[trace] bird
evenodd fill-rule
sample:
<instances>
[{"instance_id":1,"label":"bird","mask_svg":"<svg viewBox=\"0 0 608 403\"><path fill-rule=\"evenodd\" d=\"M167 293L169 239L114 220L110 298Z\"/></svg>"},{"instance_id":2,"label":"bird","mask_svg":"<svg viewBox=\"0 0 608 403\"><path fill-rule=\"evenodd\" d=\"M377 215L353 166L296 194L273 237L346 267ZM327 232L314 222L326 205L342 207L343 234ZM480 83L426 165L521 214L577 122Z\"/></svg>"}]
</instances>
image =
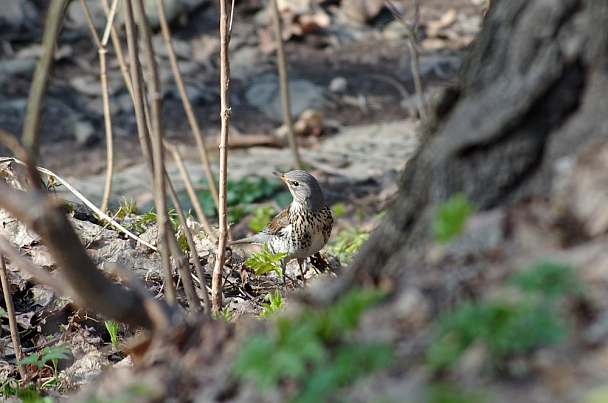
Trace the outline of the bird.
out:
<instances>
[{"instance_id":1,"label":"bird","mask_svg":"<svg viewBox=\"0 0 608 403\"><path fill-rule=\"evenodd\" d=\"M286 173L272 172L287 185L293 199L292 203L277 215L259 232L251 236L231 242L230 245L251 244L262 246L267 243L271 253L287 253L281 262L284 280L286 263L297 258L304 284L305 282L303 264L306 258L320 251L328 242L332 230L334 218L331 209L326 205L323 193L316 178L305 170L294 170Z\"/></svg>"}]
</instances>

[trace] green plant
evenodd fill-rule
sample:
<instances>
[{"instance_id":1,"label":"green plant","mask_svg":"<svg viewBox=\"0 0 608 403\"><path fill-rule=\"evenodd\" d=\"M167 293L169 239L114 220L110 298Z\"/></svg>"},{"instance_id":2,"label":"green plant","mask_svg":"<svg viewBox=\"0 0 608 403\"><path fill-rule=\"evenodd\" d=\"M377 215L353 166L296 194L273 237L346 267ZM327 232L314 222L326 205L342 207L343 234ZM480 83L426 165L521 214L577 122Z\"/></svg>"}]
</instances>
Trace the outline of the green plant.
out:
<instances>
[{"instance_id":1,"label":"green plant","mask_svg":"<svg viewBox=\"0 0 608 403\"><path fill-rule=\"evenodd\" d=\"M435 216L432 222L432 231L437 242L444 244L447 243L462 232L467 219L475 210L464 194L459 193L454 195L448 200L438 206Z\"/></svg>"},{"instance_id":2,"label":"green plant","mask_svg":"<svg viewBox=\"0 0 608 403\"><path fill-rule=\"evenodd\" d=\"M227 216L228 221L235 222L239 220L243 215L251 212L254 209L250 206L244 207L258 201L270 198L281 184L277 181L269 181L265 178L245 177L237 181L227 180L226 201L228 207ZM208 216L216 216L217 214L212 196L208 190L196 192L203 208L204 214ZM204 183L203 179L200 183Z\"/></svg>"},{"instance_id":3,"label":"green plant","mask_svg":"<svg viewBox=\"0 0 608 403\"><path fill-rule=\"evenodd\" d=\"M105 322L105 326L110 336L111 342L111 344L115 347L113 348L117 351L119 350L118 335L118 328L119 326L117 321L113 320L108 320L106 321Z\"/></svg>"},{"instance_id":4,"label":"green plant","mask_svg":"<svg viewBox=\"0 0 608 403\"><path fill-rule=\"evenodd\" d=\"M0 395L5 397L16 396L23 402L28 403L45 403L47 402L52 403L53 399L49 397L40 397L41 392L33 382L28 383L24 388L20 388L18 380L13 377L8 377L0 386Z\"/></svg>"},{"instance_id":5,"label":"green plant","mask_svg":"<svg viewBox=\"0 0 608 403\"><path fill-rule=\"evenodd\" d=\"M330 254L337 256L341 263L348 263L352 258L356 252L369 237L370 234L360 229L343 229L330 240L330 244L328 245L327 250Z\"/></svg>"},{"instance_id":6,"label":"green plant","mask_svg":"<svg viewBox=\"0 0 608 403\"><path fill-rule=\"evenodd\" d=\"M351 335L364 311L381 300L385 294L377 290L357 289L348 292L332 305L319 309L305 308L296 316L278 316L273 323L273 331L263 335L256 335L247 340L235 359L233 370L236 377L253 380L263 391L282 381L290 381L297 385L297 391L293 397L294 402L311 402L326 401L326 397L336 390L373 371L387 366L392 362L393 356L392 346L376 343L354 341Z\"/></svg>"},{"instance_id":7,"label":"green plant","mask_svg":"<svg viewBox=\"0 0 608 403\"><path fill-rule=\"evenodd\" d=\"M123 195L123 202L119 202L119 207L116 213L117 218L123 219L129 215L131 214L135 214L137 210L137 208L136 203L134 199L127 200Z\"/></svg>"},{"instance_id":8,"label":"green plant","mask_svg":"<svg viewBox=\"0 0 608 403\"><path fill-rule=\"evenodd\" d=\"M266 308L259 315L260 318L267 318L272 315L276 313L281 311L283 307L283 299L282 295L278 290L274 290L276 292L268 294L269 302L262 305Z\"/></svg>"},{"instance_id":9,"label":"green plant","mask_svg":"<svg viewBox=\"0 0 608 403\"><path fill-rule=\"evenodd\" d=\"M331 208L335 218L337 218L341 217L344 213L346 209L345 205L342 203L335 203Z\"/></svg>"},{"instance_id":10,"label":"green plant","mask_svg":"<svg viewBox=\"0 0 608 403\"><path fill-rule=\"evenodd\" d=\"M276 214L276 211L271 207L262 207L254 209L252 217L248 224L250 229L255 232L259 232L267 225L270 220L271 216Z\"/></svg>"},{"instance_id":11,"label":"green plant","mask_svg":"<svg viewBox=\"0 0 608 403\"><path fill-rule=\"evenodd\" d=\"M213 318L218 319L224 320L227 322L231 322L235 319L234 313L233 311L228 308L230 307L225 307L213 313Z\"/></svg>"},{"instance_id":12,"label":"green plant","mask_svg":"<svg viewBox=\"0 0 608 403\"><path fill-rule=\"evenodd\" d=\"M508 284L515 286L525 291L539 292L550 298L557 298L563 295L571 294L577 296L582 296L585 292L584 284L578 278L570 266L551 262L539 262L526 270L512 275L508 281Z\"/></svg>"},{"instance_id":13,"label":"green plant","mask_svg":"<svg viewBox=\"0 0 608 403\"><path fill-rule=\"evenodd\" d=\"M282 276L282 268L279 261L287 255L286 253L273 253L270 249L267 243L265 243L262 252L255 252L243 263L253 269L256 275L261 275L274 270L278 276Z\"/></svg>"},{"instance_id":14,"label":"green plant","mask_svg":"<svg viewBox=\"0 0 608 403\"><path fill-rule=\"evenodd\" d=\"M139 233L145 233L144 224L151 223L156 223L158 219L157 212L156 214L153 209L145 213L141 214L139 219L129 223L124 223L123 225L125 228L133 230ZM169 209L168 211L169 219L172 225L174 232L177 232L179 226L179 222L178 215L175 209Z\"/></svg>"},{"instance_id":15,"label":"green plant","mask_svg":"<svg viewBox=\"0 0 608 403\"><path fill-rule=\"evenodd\" d=\"M490 364L499 369L503 361L510 356L524 353L541 346L557 343L564 337L566 330L565 320L559 315L558 304L560 298L570 295L579 295L583 287L570 267L551 263L541 263L531 267L524 272L513 275L506 282L520 290L518 298L496 299L487 301L462 303L452 311L442 315L436 320L436 334L427 351L426 362L433 370L450 369L459 361L463 353L473 344L481 345L489 352Z\"/></svg>"},{"instance_id":16,"label":"green plant","mask_svg":"<svg viewBox=\"0 0 608 403\"><path fill-rule=\"evenodd\" d=\"M16 378L12 377L7 377L0 386L0 394L5 397L14 395L17 393L18 387L18 382Z\"/></svg>"},{"instance_id":17,"label":"green plant","mask_svg":"<svg viewBox=\"0 0 608 403\"><path fill-rule=\"evenodd\" d=\"M39 353L34 353L17 362L17 364L25 365L26 364L33 364L41 368L45 366L49 362L51 361L54 377L44 383L41 387L42 388L49 386L57 386L59 383L58 371L57 367L59 359L69 359L70 350L59 346L44 347Z\"/></svg>"},{"instance_id":18,"label":"green plant","mask_svg":"<svg viewBox=\"0 0 608 403\"><path fill-rule=\"evenodd\" d=\"M482 403L488 400L478 390L475 393L467 392L453 385L446 383L431 383L427 388L429 397L428 400L429 403Z\"/></svg>"}]
</instances>

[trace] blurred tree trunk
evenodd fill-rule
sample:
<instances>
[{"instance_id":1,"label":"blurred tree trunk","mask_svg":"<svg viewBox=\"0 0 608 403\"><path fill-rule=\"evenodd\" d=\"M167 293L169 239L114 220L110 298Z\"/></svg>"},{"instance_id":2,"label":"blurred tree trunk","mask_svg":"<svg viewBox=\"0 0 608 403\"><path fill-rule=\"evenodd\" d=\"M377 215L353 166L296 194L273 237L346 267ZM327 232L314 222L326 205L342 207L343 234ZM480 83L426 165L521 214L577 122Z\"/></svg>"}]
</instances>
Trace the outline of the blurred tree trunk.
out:
<instances>
[{"instance_id":1,"label":"blurred tree trunk","mask_svg":"<svg viewBox=\"0 0 608 403\"><path fill-rule=\"evenodd\" d=\"M552 175L557 159L576 151L583 144L608 137L608 1L601 0L495 0L486 16L483 28L464 64L457 85L446 92L435 108L435 115L425 131L425 141L418 153L408 164L402 177L399 194L378 231L372 236L351 266L351 272L360 281L415 269L427 243L431 242L430 223L437 205L457 192L464 192L479 211L540 197L546 197L552 184Z\"/></svg>"}]
</instances>

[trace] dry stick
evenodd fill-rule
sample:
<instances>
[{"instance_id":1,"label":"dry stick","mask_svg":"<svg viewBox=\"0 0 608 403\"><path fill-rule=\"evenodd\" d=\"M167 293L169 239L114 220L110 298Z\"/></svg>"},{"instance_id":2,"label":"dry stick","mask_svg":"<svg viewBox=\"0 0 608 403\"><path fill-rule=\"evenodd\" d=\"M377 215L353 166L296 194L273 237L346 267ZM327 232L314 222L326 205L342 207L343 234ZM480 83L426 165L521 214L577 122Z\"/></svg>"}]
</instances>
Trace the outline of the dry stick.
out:
<instances>
[{"instance_id":1,"label":"dry stick","mask_svg":"<svg viewBox=\"0 0 608 403\"><path fill-rule=\"evenodd\" d=\"M188 194L192 202L195 211L202 224L205 231L211 240L215 242L218 238L213 234L213 230L207 220L203 212L202 207L199 201L183 161L183 159L177 147L165 141L164 145L174 158L179 170Z\"/></svg>"},{"instance_id":2,"label":"dry stick","mask_svg":"<svg viewBox=\"0 0 608 403\"><path fill-rule=\"evenodd\" d=\"M231 110L229 104L229 85L230 71L228 49L230 40L229 25L229 18L226 6L226 0L220 0L220 87L220 93L221 109L220 113L221 125L219 149L220 155L219 198L219 206L218 210L219 222L219 239L216 260L212 276L212 308L214 312L218 312L222 306L222 275L228 234L226 214L227 158L227 148Z\"/></svg>"},{"instance_id":3,"label":"dry stick","mask_svg":"<svg viewBox=\"0 0 608 403\"><path fill-rule=\"evenodd\" d=\"M178 65L172 42L170 30L165 17L164 4L163 0L157 0L162 34L167 46L167 51L170 63L175 80L188 121L192 129L196 141L199 154L204 167L206 176L215 205L219 209L219 198L217 188L206 149L199 126L193 111L192 106L186 92L181 74Z\"/></svg>"},{"instance_id":4,"label":"dry stick","mask_svg":"<svg viewBox=\"0 0 608 403\"><path fill-rule=\"evenodd\" d=\"M45 97L49 77L54 63L55 45L60 33L65 9L69 0L57 0L49 3L45 25L42 47L43 51L35 70L29 95L24 124L22 131L22 143L34 162L39 154L39 143L38 135L41 118L41 111L44 95Z\"/></svg>"},{"instance_id":5,"label":"dry stick","mask_svg":"<svg viewBox=\"0 0 608 403\"><path fill-rule=\"evenodd\" d=\"M273 19L273 23L275 31L277 51L277 62L279 74L280 84L281 99L284 123L288 130L288 140L294 162L295 169L302 169L302 165L295 136L291 114L291 107L289 93L287 71L285 55L282 36L281 20L277 4L277 0L270 0Z\"/></svg>"},{"instance_id":6,"label":"dry stick","mask_svg":"<svg viewBox=\"0 0 608 403\"><path fill-rule=\"evenodd\" d=\"M187 258L181 250L175 236L170 236L169 239L172 253L176 266L182 277L184 290L190 307L192 311L197 312L201 311L200 302L195 290ZM165 172L170 196L175 209L182 224L181 227L190 249L196 260L198 260L198 256L196 252L195 245L190 230L186 224L186 218L184 214L183 209L172 184L170 181L167 173ZM202 289L205 297L207 293L203 285ZM204 298L207 303L209 298ZM208 310L208 304L205 308Z\"/></svg>"},{"instance_id":7,"label":"dry stick","mask_svg":"<svg viewBox=\"0 0 608 403\"><path fill-rule=\"evenodd\" d=\"M17 362L21 361L23 357L15 312L13 303L11 287L8 278L4 255L0 253L0 277L9 324L12 342ZM23 364L17 364L19 373L24 384L29 382L29 376Z\"/></svg>"},{"instance_id":8,"label":"dry stick","mask_svg":"<svg viewBox=\"0 0 608 403\"><path fill-rule=\"evenodd\" d=\"M157 222L162 249L166 253L162 254L163 269L168 283L172 278L172 273L170 261L170 239L173 235L168 214L166 195L166 181L164 161L164 149L162 141L161 106L162 97L160 91L159 77L152 42L150 28L143 4L143 0L134 0L134 16L137 22L141 38L140 42L146 63L146 83L148 91L149 113L152 128L148 132L152 148L153 156L152 160L154 169L153 192L157 214Z\"/></svg>"},{"instance_id":9,"label":"dry stick","mask_svg":"<svg viewBox=\"0 0 608 403\"><path fill-rule=\"evenodd\" d=\"M414 0L414 16L410 25L406 22L394 5L390 0L385 0L388 7L396 19L400 21L405 28L408 36L408 45L411 56L411 66L415 90L419 104L418 111L423 124L427 123L428 115L427 104L423 89L419 61L418 46L416 32L419 21L419 5L418 0Z\"/></svg>"},{"instance_id":10,"label":"dry stick","mask_svg":"<svg viewBox=\"0 0 608 403\"><path fill-rule=\"evenodd\" d=\"M103 38L100 40L95 28L92 18L85 0L81 0L82 5L93 37L98 48L100 63L100 71L102 90L102 96L104 117L107 149L106 156L106 177L100 210L107 211L112 184L114 162L112 126L112 122L110 110L107 80L107 66L106 62L107 48L107 43L116 11L118 0L114 0L108 17L108 21L106 25Z\"/></svg>"},{"instance_id":11,"label":"dry stick","mask_svg":"<svg viewBox=\"0 0 608 403\"><path fill-rule=\"evenodd\" d=\"M155 201L158 218L159 236L161 243L163 269L165 280L165 291L168 304L174 307L177 303L176 293L173 282L166 227L168 223L166 205L164 198L164 186L160 189L157 182L156 169L157 164L153 161L150 143L150 136L147 126L142 84L143 80L138 55L138 46L133 17L133 12L130 1L124 1L124 10L125 24L130 62L131 82L133 93L133 99L139 137L150 180L153 185ZM143 6L138 8L141 18L139 19L140 25L145 24L145 15L142 10ZM159 128L160 121L152 124L152 129ZM164 175L161 169L161 185L164 185ZM157 113L158 105L153 107ZM152 92L153 104L154 105L154 92ZM151 165L155 166L153 174ZM163 197L159 197L157 193L161 193ZM141 5L137 0L136 4ZM149 69L154 68L149 65Z\"/></svg>"}]
</instances>

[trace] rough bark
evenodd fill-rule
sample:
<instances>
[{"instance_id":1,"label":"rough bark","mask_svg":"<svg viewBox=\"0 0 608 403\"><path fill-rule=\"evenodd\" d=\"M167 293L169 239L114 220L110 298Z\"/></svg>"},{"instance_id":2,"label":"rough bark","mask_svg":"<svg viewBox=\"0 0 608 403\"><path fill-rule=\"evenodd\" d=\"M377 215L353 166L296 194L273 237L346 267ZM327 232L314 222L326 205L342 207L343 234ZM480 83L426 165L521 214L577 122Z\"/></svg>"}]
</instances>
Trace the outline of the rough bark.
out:
<instances>
[{"instance_id":1,"label":"rough bark","mask_svg":"<svg viewBox=\"0 0 608 403\"><path fill-rule=\"evenodd\" d=\"M608 2L601 0L503 0L493 2L478 38L472 46L455 87L448 90L436 106L434 119L425 130L425 140L418 153L408 164L403 174L398 197L380 228L371 238L353 264L351 272L359 281L404 270L414 270L424 247L431 241L430 221L438 204L457 192L464 192L479 211L535 198L544 198L551 186L555 162L588 142L608 137L608 36L602 34L608 25Z\"/></svg>"}]
</instances>

